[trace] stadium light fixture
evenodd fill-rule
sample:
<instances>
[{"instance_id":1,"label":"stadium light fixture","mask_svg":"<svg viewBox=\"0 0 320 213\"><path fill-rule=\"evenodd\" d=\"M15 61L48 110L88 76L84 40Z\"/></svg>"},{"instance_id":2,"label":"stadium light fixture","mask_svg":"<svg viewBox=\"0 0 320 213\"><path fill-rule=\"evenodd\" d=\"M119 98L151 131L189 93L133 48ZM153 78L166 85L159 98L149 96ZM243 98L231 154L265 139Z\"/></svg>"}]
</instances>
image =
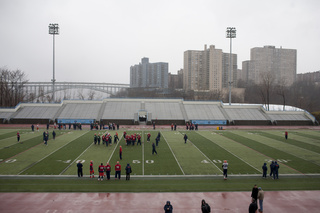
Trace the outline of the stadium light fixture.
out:
<instances>
[{"instance_id":1,"label":"stadium light fixture","mask_svg":"<svg viewBox=\"0 0 320 213\"><path fill-rule=\"evenodd\" d=\"M53 35L53 79L51 80L52 82L52 92L53 90L52 101L54 104L55 100L55 80L56 82L55 75L55 35L59 35L59 25L56 23L52 24L49 24L49 34Z\"/></svg>"},{"instance_id":2,"label":"stadium light fixture","mask_svg":"<svg viewBox=\"0 0 320 213\"><path fill-rule=\"evenodd\" d=\"M226 38L230 38L230 54L229 58L230 56L229 73L229 105L231 105L231 87L233 82L231 81L232 71L232 66L233 68L232 61L232 38L236 38L236 28L234 27L227 27L226 36Z\"/></svg>"}]
</instances>

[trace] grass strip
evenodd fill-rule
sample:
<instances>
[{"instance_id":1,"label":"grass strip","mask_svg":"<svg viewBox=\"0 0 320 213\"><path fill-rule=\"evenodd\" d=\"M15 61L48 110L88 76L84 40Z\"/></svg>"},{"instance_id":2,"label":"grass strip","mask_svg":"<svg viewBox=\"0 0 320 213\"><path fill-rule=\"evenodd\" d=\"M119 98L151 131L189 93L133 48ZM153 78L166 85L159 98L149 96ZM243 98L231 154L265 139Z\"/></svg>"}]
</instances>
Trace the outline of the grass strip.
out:
<instances>
[{"instance_id":1,"label":"grass strip","mask_svg":"<svg viewBox=\"0 0 320 213\"><path fill-rule=\"evenodd\" d=\"M230 177L228 180L218 179L202 179L189 178L169 179L137 179L133 178L129 181L121 180L97 181L97 179L81 178L55 179L57 178L33 179L28 179L24 178L20 179L4 178L0 178L0 192L205 192L228 191L250 191L255 183L256 184L264 189L264 191L300 190L320 190L320 178L318 177L294 178L290 177L277 180L267 179L262 179L258 177L246 178L234 178Z\"/></svg>"},{"instance_id":2,"label":"grass strip","mask_svg":"<svg viewBox=\"0 0 320 213\"><path fill-rule=\"evenodd\" d=\"M276 140L280 141L284 143L296 146L307 150L315 152L320 153L320 146L318 146L307 143L290 138L286 140L284 137L268 133L269 132L259 131L254 131L257 133L263 136Z\"/></svg>"}]
</instances>

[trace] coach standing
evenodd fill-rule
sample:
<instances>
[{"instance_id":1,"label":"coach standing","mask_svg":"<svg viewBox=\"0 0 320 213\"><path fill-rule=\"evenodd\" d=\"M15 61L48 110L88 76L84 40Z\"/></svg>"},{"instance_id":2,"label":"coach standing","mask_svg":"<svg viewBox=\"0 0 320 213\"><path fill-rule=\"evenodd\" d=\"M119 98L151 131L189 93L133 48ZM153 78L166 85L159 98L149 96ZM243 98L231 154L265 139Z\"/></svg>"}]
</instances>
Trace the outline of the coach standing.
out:
<instances>
[{"instance_id":1,"label":"coach standing","mask_svg":"<svg viewBox=\"0 0 320 213\"><path fill-rule=\"evenodd\" d=\"M77 165L78 171L78 177L83 177L83 171L82 167L83 169L83 164L79 161Z\"/></svg>"}]
</instances>

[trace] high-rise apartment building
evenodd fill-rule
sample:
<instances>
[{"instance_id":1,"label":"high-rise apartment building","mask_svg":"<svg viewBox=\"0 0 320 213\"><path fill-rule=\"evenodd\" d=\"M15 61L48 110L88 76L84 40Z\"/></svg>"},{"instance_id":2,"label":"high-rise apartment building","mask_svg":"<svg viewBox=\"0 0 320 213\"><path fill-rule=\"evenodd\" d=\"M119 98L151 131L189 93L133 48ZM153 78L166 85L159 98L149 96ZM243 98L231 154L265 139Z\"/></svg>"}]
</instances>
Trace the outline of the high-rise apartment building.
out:
<instances>
[{"instance_id":1,"label":"high-rise apartment building","mask_svg":"<svg viewBox=\"0 0 320 213\"><path fill-rule=\"evenodd\" d=\"M140 87L147 88L145 87L162 88L168 88L168 63L163 62L153 63L149 63L149 59L147 58L142 58L141 63L134 65L130 67L130 87Z\"/></svg>"},{"instance_id":2,"label":"high-rise apartment building","mask_svg":"<svg viewBox=\"0 0 320 213\"><path fill-rule=\"evenodd\" d=\"M268 73L273 75L271 75L275 83L285 84L287 86L291 86L296 79L297 52L295 49L291 49L275 48L275 46L265 46L263 47L256 47L251 49L250 60L242 62L242 74L241 79L247 82L252 81L257 84L261 83L264 75Z\"/></svg>"},{"instance_id":3,"label":"high-rise apartment building","mask_svg":"<svg viewBox=\"0 0 320 213\"><path fill-rule=\"evenodd\" d=\"M210 45L208 49L206 44L203 51L197 50L188 50L184 52L183 86L184 90L220 90L224 88L228 87L230 67L229 66L230 62L229 53L223 53L221 49L216 49L214 45ZM232 76L231 81L235 83L237 74L237 55L232 53Z\"/></svg>"}]
</instances>

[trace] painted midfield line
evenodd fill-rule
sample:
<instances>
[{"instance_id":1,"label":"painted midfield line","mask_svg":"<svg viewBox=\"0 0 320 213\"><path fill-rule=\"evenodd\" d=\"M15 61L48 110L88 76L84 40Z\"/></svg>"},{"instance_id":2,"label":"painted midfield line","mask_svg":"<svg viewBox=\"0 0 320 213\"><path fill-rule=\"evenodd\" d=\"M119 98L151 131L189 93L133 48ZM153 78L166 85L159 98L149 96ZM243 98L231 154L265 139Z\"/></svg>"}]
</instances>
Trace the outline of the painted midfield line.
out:
<instances>
[{"instance_id":1,"label":"painted midfield line","mask_svg":"<svg viewBox=\"0 0 320 213\"><path fill-rule=\"evenodd\" d=\"M57 149L41 159L32 164L24 169L17 174L19 175L30 168L37 164L46 158L62 148L75 140L81 137L85 134L87 133L83 133L83 134L72 140L68 143L64 145L58 149Z\"/></svg>"},{"instance_id":2,"label":"painted midfield line","mask_svg":"<svg viewBox=\"0 0 320 213\"><path fill-rule=\"evenodd\" d=\"M210 140L210 139L203 135L200 136L202 136L209 140L210 141L223 149L231 154L237 158L238 158L242 161L250 166L259 172L259 173L261 172L263 171L261 171L252 165L241 158L230 151L228 150L216 143L213 142L215 141ZM196 133L200 135L198 132Z\"/></svg>"},{"instance_id":3,"label":"painted midfield line","mask_svg":"<svg viewBox=\"0 0 320 213\"><path fill-rule=\"evenodd\" d=\"M170 146L165 137L162 133L161 131L160 131L164 138L172 153L177 163L183 174L184 176L185 174L180 164L177 159Z\"/></svg>"}]
</instances>

